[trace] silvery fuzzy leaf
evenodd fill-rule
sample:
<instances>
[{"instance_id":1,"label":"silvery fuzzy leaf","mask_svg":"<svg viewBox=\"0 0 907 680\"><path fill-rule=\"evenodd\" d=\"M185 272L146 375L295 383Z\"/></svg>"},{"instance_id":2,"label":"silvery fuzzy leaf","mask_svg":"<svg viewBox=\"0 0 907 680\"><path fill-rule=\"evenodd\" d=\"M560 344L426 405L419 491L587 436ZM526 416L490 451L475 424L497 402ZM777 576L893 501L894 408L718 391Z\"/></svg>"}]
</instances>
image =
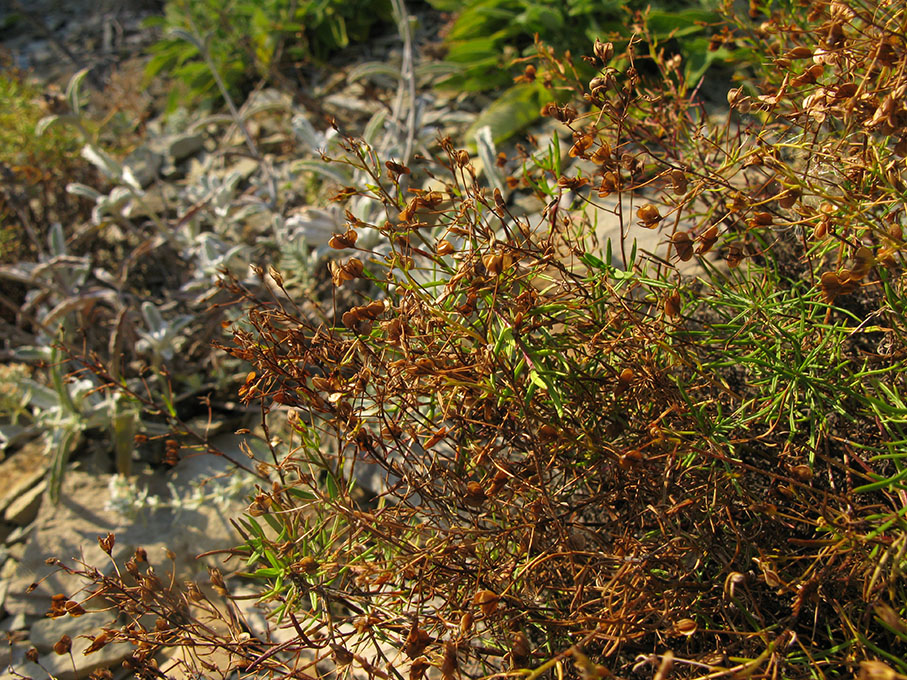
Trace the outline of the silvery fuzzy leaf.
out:
<instances>
[{"instance_id":1,"label":"silvery fuzzy leaf","mask_svg":"<svg viewBox=\"0 0 907 680\"><path fill-rule=\"evenodd\" d=\"M25 426L6 423L7 424L0 424L0 451L13 447L20 443L23 443L38 433L39 428L32 426Z\"/></svg>"},{"instance_id":2,"label":"silvery fuzzy leaf","mask_svg":"<svg viewBox=\"0 0 907 680\"><path fill-rule=\"evenodd\" d=\"M153 336L163 335L166 329L167 325L157 306L149 301L145 301L141 307L141 313L146 325Z\"/></svg>"},{"instance_id":3,"label":"silvery fuzzy leaf","mask_svg":"<svg viewBox=\"0 0 907 680\"><path fill-rule=\"evenodd\" d=\"M347 74L346 79L349 84L363 78L368 78L377 84L383 84L390 87L394 87L401 76L400 69L385 62L371 61L373 62L365 62L354 67Z\"/></svg>"},{"instance_id":4,"label":"silvery fuzzy leaf","mask_svg":"<svg viewBox=\"0 0 907 680\"><path fill-rule=\"evenodd\" d=\"M316 159L305 159L294 161L290 165L290 169L294 172L313 172L328 178L336 182L345 186L350 186L353 182L353 178L346 166L329 163Z\"/></svg>"},{"instance_id":5,"label":"silvery fuzzy leaf","mask_svg":"<svg viewBox=\"0 0 907 680\"><path fill-rule=\"evenodd\" d=\"M52 357L52 351L50 347L44 346L21 346L13 349L13 359L25 362L50 361Z\"/></svg>"},{"instance_id":6,"label":"silvery fuzzy leaf","mask_svg":"<svg viewBox=\"0 0 907 680\"><path fill-rule=\"evenodd\" d=\"M45 133L52 126L64 124L71 124L80 127L80 122L79 117L71 113L65 113L67 114L49 115L44 117L39 120L35 127L35 135L39 136Z\"/></svg>"},{"instance_id":7,"label":"silvery fuzzy leaf","mask_svg":"<svg viewBox=\"0 0 907 680\"><path fill-rule=\"evenodd\" d=\"M367 144L372 145L376 142L378 135L384 128L387 115L387 111L382 108L373 114L367 124L363 133L363 139Z\"/></svg>"},{"instance_id":8,"label":"silvery fuzzy leaf","mask_svg":"<svg viewBox=\"0 0 907 680\"><path fill-rule=\"evenodd\" d=\"M81 183L68 183L66 186L66 192L72 195L79 196L94 201L102 197L102 194L93 188Z\"/></svg>"},{"instance_id":9,"label":"silvery fuzzy leaf","mask_svg":"<svg viewBox=\"0 0 907 680\"><path fill-rule=\"evenodd\" d=\"M71 112L76 116L80 115L81 109L81 86L91 69L91 67L85 67L73 75L69 81L65 92L65 96Z\"/></svg>"},{"instance_id":10,"label":"silvery fuzzy leaf","mask_svg":"<svg viewBox=\"0 0 907 680\"><path fill-rule=\"evenodd\" d=\"M338 214L318 208L309 207L286 219L285 226L292 238L304 238L307 243L314 247L326 246L333 234L345 231L345 223Z\"/></svg>"},{"instance_id":11,"label":"silvery fuzzy leaf","mask_svg":"<svg viewBox=\"0 0 907 680\"><path fill-rule=\"evenodd\" d=\"M504 190L504 185L503 178L499 169L496 164L497 154L493 139L491 127L488 124L479 128L476 132L475 139L480 157L482 159L484 172L491 186L500 190Z\"/></svg>"},{"instance_id":12,"label":"silvery fuzzy leaf","mask_svg":"<svg viewBox=\"0 0 907 680\"><path fill-rule=\"evenodd\" d=\"M85 144L81 151L81 156L96 167L109 179L118 180L122 177L123 169L121 165L105 152L94 144Z\"/></svg>"},{"instance_id":13,"label":"silvery fuzzy leaf","mask_svg":"<svg viewBox=\"0 0 907 680\"><path fill-rule=\"evenodd\" d=\"M61 404L60 396L53 390L31 379L24 379L19 384L20 388L28 395L28 405L42 411L48 411L60 408Z\"/></svg>"},{"instance_id":14,"label":"silvery fuzzy leaf","mask_svg":"<svg viewBox=\"0 0 907 680\"><path fill-rule=\"evenodd\" d=\"M304 114L295 114L291 120L291 127L295 136L301 142L313 153L320 153L326 142L324 135L318 132Z\"/></svg>"},{"instance_id":15,"label":"silvery fuzzy leaf","mask_svg":"<svg viewBox=\"0 0 907 680\"><path fill-rule=\"evenodd\" d=\"M48 243L50 252L52 256L63 256L67 254L66 242L61 223L56 222L51 225L48 237Z\"/></svg>"},{"instance_id":16,"label":"silvery fuzzy leaf","mask_svg":"<svg viewBox=\"0 0 907 680\"><path fill-rule=\"evenodd\" d=\"M115 291L105 288L98 288L88 291L80 290L77 295L70 296L59 303L51 310L41 317L41 322L47 327L52 327L57 319L70 312L88 307L98 302L105 302L112 307L116 305L118 297Z\"/></svg>"},{"instance_id":17,"label":"silvery fuzzy leaf","mask_svg":"<svg viewBox=\"0 0 907 680\"><path fill-rule=\"evenodd\" d=\"M16 281L28 285L33 285L37 283L36 278L36 270L39 264L32 262L22 262L18 263L5 265L0 265L0 278Z\"/></svg>"}]
</instances>

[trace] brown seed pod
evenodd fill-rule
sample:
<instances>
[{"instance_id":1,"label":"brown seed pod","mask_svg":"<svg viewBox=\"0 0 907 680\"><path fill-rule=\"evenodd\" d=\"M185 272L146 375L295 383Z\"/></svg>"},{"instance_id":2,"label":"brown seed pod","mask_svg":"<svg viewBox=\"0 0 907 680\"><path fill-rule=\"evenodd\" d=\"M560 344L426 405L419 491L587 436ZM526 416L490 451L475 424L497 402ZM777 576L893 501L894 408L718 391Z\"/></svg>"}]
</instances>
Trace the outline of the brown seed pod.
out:
<instances>
[{"instance_id":1,"label":"brown seed pod","mask_svg":"<svg viewBox=\"0 0 907 680\"><path fill-rule=\"evenodd\" d=\"M773 224L773 216L771 213L763 211L754 213L752 220L753 224L759 226L769 226Z\"/></svg>"},{"instance_id":2,"label":"brown seed pod","mask_svg":"<svg viewBox=\"0 0 907 680\"><path fill-rule=\"evenodd\" d=\"M475 481L472 481L467 484L466 493L464 500L468 505L477 506L481 505L487 500L487 496L481 484Z\"/></svg>"},{"instance_id":3,"label":"brown seed pod","mask_svg":"<svg viewBox=\"0 0 907 680\"><path fill-rule=\"evenodd\" d=\"M84 655L88 655L97 651L103 648L111 641L112 635L109 631L103 631L94 637L89 645L82 653Z\"/></svg>"},{"instance_id":4,"label":"brown seed pod","mask_svg":"<svg viewBox=\"0 0 907 680\"><path fill-rule=\"evenodd\" d=\"M115 543L115 536L113 533L109 533L104 537L98 537L98 542L100 547L106 554L110 555L113 547Z\"/></svg>"},{"instance_id":5,"label":"brown seed pod","mask_svg":"<svg viewBox=\"0 0 907 680\"><path fill-rule=\"evenodd\" d=\"M637 217L640 221L640 225L650 229L655 228L662 219L658 209L654 204L649 203L640 207L637 211Z\"/></svg>"},{"instance_id":6,"label":"brown seed pod","mask_svg":"<svg viewBox=\"0 0 907 680\"><path fill-rule=\"evenodd\" d=\"M467 636L471 632L474 620L474 616L471 612L467 611L461 616L459 624L459 629L461 636Z\"/></svg>"},{"instance_id":7,"label":"brown seed pod","mask_svg":"<svg viewBox=\"0 0 907 680\"><path fill-rule=\"evenodd\" d=\"M734 268L738 267L745 257L743 250L737 246L731 246L726 254L725 259L729 266L729 267Z\"/></svg>"},{"instance_id":8,"label":"brown seed pod","mask_svg":"<svg viewBox=\"0 0 907 680\"><path fill-rule=\"evenodd\" d=\"M789 51L785 56L786 58L791 59L805 59L812 58L813 54L813 50L811 48L803 46L797 46Z\"/></svg>"},{"instance_id":9,"label":"brown seed pod","mask_svg":"<svg viewBox=\"0 0 907 680\"><path fill-rule=\"evenodd\" d=\"M670 293L664 300L664 311L666 316L670 318L676 317L680 314L681 308L681 301L679 292L675 290Z\"/></svg>"},{"instance_id":10,"label":"brown seed pod","mask_svg":"<svg viewBox=\"0 0 907 680\"><path fill-rule=\"evenodd\" d=\"M599 197L606 197L619 190L619 180L617 175L613 172L608 171L604 175L598 193Z\"/></svg>"},{"instance_id":11,"label":"brown seed pod","mask_svg":"<svg viewBox=\"0 0 907 680\"><path fill-rule=\"evenodd\" d=\"M53 648L54 652L58 655L65 655L71 652L72 646L72 641L70 636L64 634L54 645Z\"/></svg>"},{"instance_id":12,"label":"brown seed pod","mask_svg":"<svg viewBox=\"0 0 907 680\"><path fill-rule=\"evenodd\" d=\"M412 626L404 643L403 650L406 655L411 659L415 659L420 656L425 649L432 640L431 636L424 630L420 628L415 622Z\"/></svg>"},{"instance_id":13,"label":"brown seed pod","mask_svg":"<svg viewBox=\"0 0 907 680\"><path fill-rule=\"evenodd\" d=\"M810 482L814 475L812 468L806 464L799 464L790 468L791 473L798 481L806 483Z\"/></svg>"},{"instance_id":14,"label":"brown seed pod","mask_svg":"<svg viewBox=\"0 0 907 680\"><path fill-rule=\"evenodd\" d=\"M781 192L777 197L780 207L787 209L792 208L800 197L801 193L798 189L788 188Z\"/></svg>"},{"instance_id":15,"label":"brown seed pod","mask_svg":"<svg viewBox=\"0 0 907 680\"><path fill-rule=\"evenodd\" d=\"M530 662L531 647L528 639L524 633L516 631L513 636L510 653L514 666L519 667L524 667Z\"/></svg>"},{"instance_id":16,"label":"brown seed pod","mask_svg":"<svg viewBox=\"0 0 907 680\"><path fill-rule=\"evenodd\" d=\"M595 163L605 163L611 159L611 149L610 145L607 141L601 140L598 147L595 150L590 157Z\"/></svg>"},{"instance_id":17,"label":"brown seed pod","mask_svg":"<svg viewBox=\"0 0 907 680\"><path fill-rule=\"evenodd\" d=\"M824 66L821 64L814 64L802 73L791 80L791 84L794 86L802 86L816 83L818 79L824 72Z\"/></svg>"},{"instance_id":18,"label":"brown seed pod","mask_svg":"<svg viewBox=\"0 0 907 680\"><path fill-rule=\"evenodd\" d=\"M674 623L673 630L676 634L688 637L693 635L698 630L698 625L694 620L687 618L683 618Z\"/></svg>"},{"instance_id":19,"label":"brown seed pod","mask_svg":"<svg viewBox=\"0 0 907 680\"><path fill-rule=\"evenodd\" d=\"M693 241L689 233L685 231L677 231L672 237L672 243L678 258L682 261L688 261L693 258L694 252Z\"/></svg>"},{"instance_id":20,"label":"brown seed pod","mask_svg":"<svg viewBox=\"0 0 907 680\"><path fill-rule=\"evenodd\" d=\"M696 238L699 243L695 253L702 256L710 251L718 240L718 229L717 225L712 225Z\"/></svg>"},{"instance_id":21,"label":"brown seed pod","mask_svg":"<svg viewBox=\"0 0 907 680\"><path fill-rule=\"evenodd\" d=\"M395 175L406 174L404 175L409 175L411 171L407 166L391 161L386 161L385 165L389 171Z\"/></svg>"},{"instance_id":22,"label":"brown seed pod","mask_svg":"<svg viewBox=\"0 0 907 680\"><path fill-rule=\"evenodd\" d=\"M840 274L835 272L826 272L821 275L819 285L822 295L824 301L830 303L837 297L851 293L856 288L857 284L850 279L850 272L843 270Z\"/></svg>"},{"instance_id":23,"label":"brown seed pod","mask_svg":"<svg viewBox=\"0 0 907 680\"><path fill-rule=\"evenodd\" d=\"M483 614L487 616L493 614L496 610L500 601L500 597L492 591L487 589L477 591L473 599L474 604L480 607Z\"/></svg>"},{"instance_id":24,"label":"brown seed pod","mask_svg":"<svg viewBox=\"0 0 907 680\"><path fill-rule=\"evenodd\" d=\"M440 667L441 675L444 680L451 680L456 677L458 669L458 653L457 644L451 640L444 643L444 653Z\"/></svg>"},{"instance_id":25,"label":"brown seed pod","mask_svg":"<svg viewBox=\"0 0 907 680\"><path fill-rule=\"evenodd\" d=\"M682 170L674 169L670 173L672 184L672 190L675 195L680 196L686 194L688 187L688 182L685 174Z\"/></svg>"},{"instance_id":26,"label":"brown seed pod","mask_svg":"<svg viewBox=\"0 0 907 680\"><path fill-rule=\"evenodd\" d=\"M334 249L342 249L354 247L359 235L355 230L350 229L343 234L333 234L329 242L329 246Z\"/></svg>"},{"instance_id":27,"label":"brown seed pod","mask_svg":"<svg viewBox=\"0 0 907 680\"><path fill-rule=\"evenodd\" d=\"M594 134L588 133L587 134L583 134L578 137L568 153L571 158L580 157L586 158L586 152L592 145L595 139Z\"/></svg>"},{"instance_id":28,"label":"brown seed pod","mask_svg":"<svg viewBox=\"0 0 907 680\"><path fill-rule=\"evenodd\" d=\"M603 64L607 64L613 56L614 52L614 46L612 42L603 43L603 42L596 38L593 49L595 55Z\"/></svg>"},{"instance_id":29,"label":"brown seed pod","mask_svg":"<svg viewBox=\"0 0 907 680\"><path fill-rule=\"evenodd\" d=\"M347 281L362 277L364 269L363 263L357 258L352 258L345 263L330 261L329 266L333 284L338 287Z\"/></svg>"}]
</instances>

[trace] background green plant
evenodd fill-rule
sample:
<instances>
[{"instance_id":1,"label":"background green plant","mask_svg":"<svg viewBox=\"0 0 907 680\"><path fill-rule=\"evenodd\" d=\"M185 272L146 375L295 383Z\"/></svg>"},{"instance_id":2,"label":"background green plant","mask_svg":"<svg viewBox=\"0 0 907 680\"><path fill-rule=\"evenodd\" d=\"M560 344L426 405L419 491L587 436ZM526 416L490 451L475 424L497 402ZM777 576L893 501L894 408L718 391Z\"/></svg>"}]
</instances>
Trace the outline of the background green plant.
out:
<instances>
[{"instance_id":1,"label":"background green plant","mask_svg":"<svg viewBox=\"0 0 907 680\"><path fill-rule=\"evenodd\" d=\"M653 47L672 39L672 48L687 58L697 59L688 73L701 75L707 62L719 56L708 50L710 28L721 20L715 9L717 3L706 0L668 0L660 3L614 0L608 2L536 0L429 0L433 7L454 14L455 18L445 37L446 59L460 66L463 71L446 79L441 85L468 92L489 90L509 85L514 74L513 59L534 55L534 35L561 55L570 50L575 55L583 54L596 39L628 40L636 28L646 26L655 43Z\"/></svg>"},{"instance_id":2,"label":"background green plant","mask_svg":"<svg viewBox=\"0 0 907 680\"><path fill-rule=\"evenodd\" d=\"M167 34L172 28L187 31L205 44L214 67L223 79L231 96L241 98L260 80L293 83L296 79L285 74L306 64L323 62L352 43L365 41L376 26L393 23L389 0L301 0L266 0L262 2L246 0L204 0L197 2L171 0L166 4L164 16L147 20L147 26L162 30L165 36L150 48L152 57L147 66L148 76L164 74L184 87L170 96L169 108L194 101L212 103L220 100L221 95L211 70L192 43Z\"/></svg>"},{"instance_id":3,"label":"background green plant","mask_svg":"<svg viewBox=\"0 0 907 680\"><path fill-rule=\"evenodd\" d=\"M27 80L25 75L9 68L0 71L0 171L3 175L0 190L0 262L12 262L20 257L34 255L46 243L48 225L56 220L66 221L75 219L80 213L78 203L65 193L66 182L85 180L93 176L90 166L79 157L80 136L67 129L57 129L45 134L36 133L37 125L56 101L53 95Z\"/></svg>"},{"instance_id":4,"label":"background green plant","mask_svg":"<svg viewBox=\"0 0 907 680\"><path fill-rule=\"evenodd\" d=\"M438 87L468 92L498 91L494 102L471 129L467 137L483 126L490 125L495 142L503 141L538 119L540 107L553 97L563 102L563 93L548 91L522 74L527 59L536 53L535 37L558 55L582 55L597 40L614 42L619 50L615 68L624 68L620 53L633 35L644 38L639 44L634 65L645 78L655 73L647 52L677 55L689 87L695 87L707 70L715 64L741 64L746 53L724 38L718 29L722 22L716 10L718 3L710 0L670 0L659 3L617 0L608 2L533 0L429 0L433 7L452 13L455 17L445 37L446 61L457 67L453 74L439 82ZM595 74L595 68L580 59L565 60L566 65L587 81Z\"/></svg>"}]
</instances>

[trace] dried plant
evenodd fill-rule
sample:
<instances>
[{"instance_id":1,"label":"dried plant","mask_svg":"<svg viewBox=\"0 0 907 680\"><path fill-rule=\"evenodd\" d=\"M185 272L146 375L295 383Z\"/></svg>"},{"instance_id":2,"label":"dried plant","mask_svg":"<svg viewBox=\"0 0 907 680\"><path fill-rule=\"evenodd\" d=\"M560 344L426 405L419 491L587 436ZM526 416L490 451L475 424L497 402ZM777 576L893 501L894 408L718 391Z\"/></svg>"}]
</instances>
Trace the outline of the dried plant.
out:
<instances>
[{"instance_id":1,"label":"dried plant","mask_svg":"<svg viewBox=\"0 0 907 680\"><path fill-rule=\"evenodd\" d=\"M482 188L467 152L445 138L439 159L385 164L365 144L347 138L348 163L371 178L366 186L346 187L337 198L368 197L384 206L385 221L366 225L352 215L330 245L347 255L330 265L336 292L332 309L296 302L276 270L258 273L272 294L265 298L232 277L224 286L249 306L248 325L236 328L229 352L253 366L239 394L262 404L267 434L283 418L291 434L270 438L272 459L255 461L263 482L245 517L237 521L244 542L231 552L291 636L283 643L246 639L242 652L223 634L218 643L242 658L232 669L254 676L309 677L317 660L331 660L335 674L354 677L610 677L646 671L656 677L892 677L907 673L904 572L906 549L901 443L905 442L902 137L906 140L904 8L889 2L834 2L787 8L728 27L724 38L763 51L773 61L759 87L731 89L729 118L711 121L674 57L650 49L645 68L631 40L623 73L609 67L614 47L597 43L592 60L601 71L590 83L574 78L570 62L542 49L534 75L574 99L544 109L574 134L568 171L558 151L522 156L523 171L507 185L530 187L546 206L541 221L514 215L501 191ZM621 253L602 251L580 205L617 197ZM638 251L632 235L657 227L671 244L669 259ZM170 644L165 634L123 629L117 636L157 646ZM402 191L399 177L431 174L435 189ZM370 250L356 244L363 228L378 229L389 246ZM693 279L676 266L695 258L705 273ZM215 640L195 621L197 645Z\"/></svg>"}]
</instances>

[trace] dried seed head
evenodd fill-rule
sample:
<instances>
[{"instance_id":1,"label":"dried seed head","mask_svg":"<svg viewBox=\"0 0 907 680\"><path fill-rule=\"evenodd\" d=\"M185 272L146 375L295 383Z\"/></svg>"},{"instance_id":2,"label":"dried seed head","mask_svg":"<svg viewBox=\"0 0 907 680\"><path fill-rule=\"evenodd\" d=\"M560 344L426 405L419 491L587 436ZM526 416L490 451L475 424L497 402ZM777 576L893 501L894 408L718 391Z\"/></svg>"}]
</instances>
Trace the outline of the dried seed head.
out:
<instances>
[{"instance_id":1,"label":"dried seed head","mask_svg":"<svg viewBox=\"0 0 907 680\"><path fill-rule=\"evenodd\" d=\"M850 279L850 272L844 270L840 274L835 272L826 272L821 275L819 285L824 301L831 304L837 297L851 293L856 288L857 283Z\"/></svg>"},{"instance_id":2,"label":"dried seed head","mask_svg":"<svg viewBox=\"0 0 907 680\"><path fill-rule=\"evenodd\" d=\"M610 145L607 141L601 140L598 147L593 153L590 158L597 163L604 163L611 160L611 153L612 153Z\"/></svg>"},{"instance_id":3,"label":"dried seed head","mask_svg":"<svg viewBox=\"0 0 907 680\"><path fill-rule=\"evenodd\" d=\"M589 183L589 179L585 177L574 177L560 176L557 183L559 187L569 189L573 191L576 191L582 187Z\"/></svg>"},{"instance_id":4,"label":"dried seed head","mask_svg":"<svg viewBox=\"0 0 907 680\"><path fill-rule=\"evenodd\" d=\"M684 195L687 191L688 187L688 182L685 173L681 170L675 169L670 172L673 193L678 196Z\"/></svg>"},{"instance_id":5,"label":"dried seed head","mask_svg":"<svg viewBox=\"0 0 907 680\"><path fill-rule=\"evenodd\" d=\"M58 655L65 655L71 652L72 646L72 641L70 636L64 634L53 646L54 652Z\"/></svg>"},{"instance_id":6,"label":"dried seed head","mask_svg":"<svg viewBox=\"0 0 907 680\"><path fill-rule=\"evenodd\" d=\"M404 643L403 652L411 659L415 659L420 656L425 649L432 640L431 636L424 630L420 628L414 622Z\"/></svg>"},{"instance_id":7,"label":"dried seed head","mask_svg":"<svg viewBox=\"0 0 907 680\"><path fill-rule=\"evenodd\" d=\"M649 203L640 207L637 211L637 217L640 221L639 224L644 227L652 229L656 227L663 218L660 214L658 208L653 204Z\"/></svg>"},{"instance_id":8,"label":"dried seed head","mask_svg":"<svg viewBox=\"0 0 907 680\"><path fill-rule=\"evenodd\" d=\"M407 166L391 161L386 161L385 164L386 168L393 174L398 176L401 174L409 175L411 171Z\"/></svg>"},{"instance_id":9,"label":"dried seed head","mask_svg":"<svg viewBox=\"0 0 907 680\"><path fill-rule=\"evenodd\" d=\"M89 645L82 653L84 655L88 655L97 651L103 648L111 641L112 635L111 633L105 630L94 637Z\"/></svg>"},{"instance_id":10,"label":"dried seed head","mask_svg":"<svg viewBox=\"0 0 907 680\"><path fill-rule=\"evenodd\" d=\"M443 680L451 680L456 676L458 668L458 652L456 643L451 641L444 642L444 653L440 668Z\"/></svg>"},{"instance_id":11,"label":"dried seed head","mask_svg":"<svg viewBox=\"0 0 907 680\"><path fill-rule=\"evenodd\" d=\"M666 316L670 318L678 316L681 310L681 301L679 292L675 290L670 293L664 300L664 311Z\"/></svg>"},{"instance_id":12,"label":"dried seed head","mask_svg":"<svg viewBox=\"0 0 907 680\"><path fill-rule=\"evenodd\" d=\"M420 656L412 661L409 673L409 680L423 680L426 671L431 665L426 658Z\"/></svg>"},{"instance_id":13,"label":"dried seed head","mask_svg":"<svg viewBox=\"0 0 907 680\"><path fill-rule=\"evenodd\" d=\"M604 174L600 188L598 193L599 197L606 197L619 190L619 179L615 173L609 171Z\"/></svg>"},{"instance_id":14,"label":"dried seed head","mask_svg":"<svg viewBox=\"0 0 907 680\"><path fill-rule=\"evenodd\" d=\"M462 149L457 151L455 157L456 163L459 168L463 168L470 163L470 157L468 151Z\"/></svg>"},{"instance_id":15,"label":"dried seed head","mask_svg":"<svg viewBox=\"0 0 907 680\"><path fill-rule=\"evenodd\" d=\"M65 601L64 607L68 614L73 617L83 616L86 612L82 606L78 603L71 600Z\"/></svg>"},{"instance_id":16,"label":"dried seed head","mask_svg":"<svg viewBox=\"0 0 907 680\"><path fill-rule=\"evenodd\" d=\"M788 188L781 192L778 196L778 200L780 207L787 209L792 208L800 197L801 193L798 189Z\"/></svg>"},{"instance_id":17,"label":"dried seed head","mask_svg":"<svg viewBox=\"0 0 907 680\"><path fill-rule=\"evenodd\" d=\"M860 246L854 255L853 261L853 265L850 270L850 281L860 281L867 275L875 263L875 258L871 249L865 246Z\"/></svg>"},{"instance_id":18,"label":"dried seed head","mask_svg":"<svg viewBox=\"0 0 907 680\"><path fill-rule=\"evenodd\" d=\"M364 264L357 258L352 258L344 264L336 261L330 261L329 266L333 283L336 287L340 287L344 282L363 277Z\"/></svg>"},{"instance_id":19,"label":"dried seed head","mask_svg":"<svg viewBox=\"0 0 907 680\"><path fill-rule=\"evenodd\" d=\"M725 257L726 261L731 268L735 268L738 267L744 258L744 251L738 246L731 246L728 251L727 255Z\"/></svg>"},{"instance_id":20,"label":"dried seed head","mask_svg":"<svg viewBox=\"0 0 907 680\"><path fill-rule=\"evenodd\" d=\"M812 468L806 464L800 464L792 467L790 470L792 474L798 481L806 483L811 481L814 475Z\"/></svg>"},{"instance_id":21,"label":"dried seed head","mask_svg":"<svg viewBox=\"0 0 907 680\"><path fill-rule=\"evenodd\" d=\"M672 237L672 243L678 258L682 261L688 261L693 258L694 253L693 240L688 231L677 231Z\"/></svg>"},{"instance_id":22,"label":"dried seed head","mask_svg":"<svg viewBox=\"0 0 907 680\"><path fill-rule=\"evenodd\" d=\"M600 40L596 38L593 50L595 55L603 64L607 64L613 56L614 52L614 45L610 42L604 43Z\"/></svg>"},{"instance_id":23,"label":"dried seed head","mask_svg":"<svg viewBox=\"0 0 907 680\"><path fill-rule=\"evenodd\" d=\"M111 555L112 549L115 543L115 536L113 533L109 533L104 537L98 536L98 542L100 547L106 554Z\"/></svg>"},{"instance_id":24,"label":"dried seed head","mask_svg":"<svg viewBox=\"0 0 907 680\"><path fill-rule=\"evenodd\" d=\"M468 635L472 629L474 619L474 615L470 612L466 611L460 618L459 627L460 635L464 637Z\"/></svg>"},{"instance_id":25,"label":"dried seed head","mask_svg":"<svg viewBox=\"0 0 907 680\"><path fill-rule=\"evenodd\" d=\"M628 390L635 378L635 374L632 368L625 368L619 373L618 382L615 386L614 391L615 396L619 396Z\"/></svg>"},{"instance_id":26,"label":"dried seed head","mask_svg":"<svg viewBox=\"0 0 907 680\"><path fill-rule=\"evenodd\" d=\"M824 65L820 64L813 64L801 74L791 80L791 84L795 86L802 86L816 83L818 79L824 73Z\"/></svg>"},{"instance_id":27,"label":"dried seed head","mask_svg":"<svg viewBox=\"0 0 907 680\"><path fill-rule=\"evenodd\" d=\"M510 652L512 660L515 666L520 667L526 666L530 660L531 649L529 641L525 634L518 630L513 636Z\"/></svg>"},{"instance_id":28,"label":"dried seed head","mask_svg":"<svg viewBox=\"0 0 907 680\"><path fill-rule=\"evenodd\" d=\"M513 263L513 259L510 253L488 253L482 256L482 261L488 273L493 276L498 276L504 271L510 268Z\"/></svg>"},{"instance_id":29,"label":"dried seed head","mask_svg":"<svg viewBox=\"0 0 907 680\"><path fill-rule=\"evenodd\" d=\"M703 255L709 252L717 241L719 232L717 225L712 225L701 234L698 236L699 245L696 249L696 254Z\"/></svg>"},{"instance_id":30,"label":"dried seed head","mask_svg":"<svg viewBox=\"0 0 907 680\"><path fill-rule=\"evenodd\" d=\"M487 500L487 496L481 484L475 481L472 481L467 484L466 495L464 500L468 505L477 506L481 505Z\"/></svg>"},{"instance_id":31,"label":"dried seed head","mask_svg":"<svg viewBox=\"0 0 907 680\"><path fill-rule=\"evenodd\" d=\"M473 599L474 604L480 607L483 614L487 616L493 614L496 610L500 601L500 597L492 591L487 589L477 591Z\"/></svg>"},{"instance_id":32,"label":"dried seed head","mask_svg":"<svg viewBox=\"0 0 907 680\"><path fill-rule=\"evenodd\" d=\"M593 134L583 134L576 137L575 141L568 154L571 158L582 157L586 157L586 151L591 147L594 142L595 138Z\"/></svg>"},{"instance_id":33,"label":"dried seed head","mask_svg":"<svg viewBox=\"0 0 907 680\"><path fill-rule=\"evenodd\" d=\"M741 113L748 113L751 109L751 98L745 94L742 87L738 87L728 91L727 97L727 101L730 107L737 110Z\"/></svg>"},{"instance_id":34,"label":"dried seed head","mask_svg":"<svg viewBox=\"0 0 907 680\"><path fill-rule=\"evenodd\" d=\"M334 249L342 249L354 247L359 235L354 229L350 229L343 234L333 234L329 242L329 246Z\"/></svg>"},{"instance_id":35,"label":"dried seed head","mask_svg":"<svg viewBox=\"0 0 907 680\"><path fill-rule=\"evenodd\" d=\"M493 194L495 204L495 208L498 212L502 214L506 212L506 203L502 193L499 188L495 187Z\"/></svg>"},{"instance_id":36,"label":"dried seed head","mask_svg":"<svg viewBox=\"0 0 907 680\"><path fill-rule=\"evenodd\" d=\"M673 629L675 633L681 635L689 637L693 635L698 630L698 625L694 620L687 618L683 618L674 623Z\"/></svg>"}]
</instances>

